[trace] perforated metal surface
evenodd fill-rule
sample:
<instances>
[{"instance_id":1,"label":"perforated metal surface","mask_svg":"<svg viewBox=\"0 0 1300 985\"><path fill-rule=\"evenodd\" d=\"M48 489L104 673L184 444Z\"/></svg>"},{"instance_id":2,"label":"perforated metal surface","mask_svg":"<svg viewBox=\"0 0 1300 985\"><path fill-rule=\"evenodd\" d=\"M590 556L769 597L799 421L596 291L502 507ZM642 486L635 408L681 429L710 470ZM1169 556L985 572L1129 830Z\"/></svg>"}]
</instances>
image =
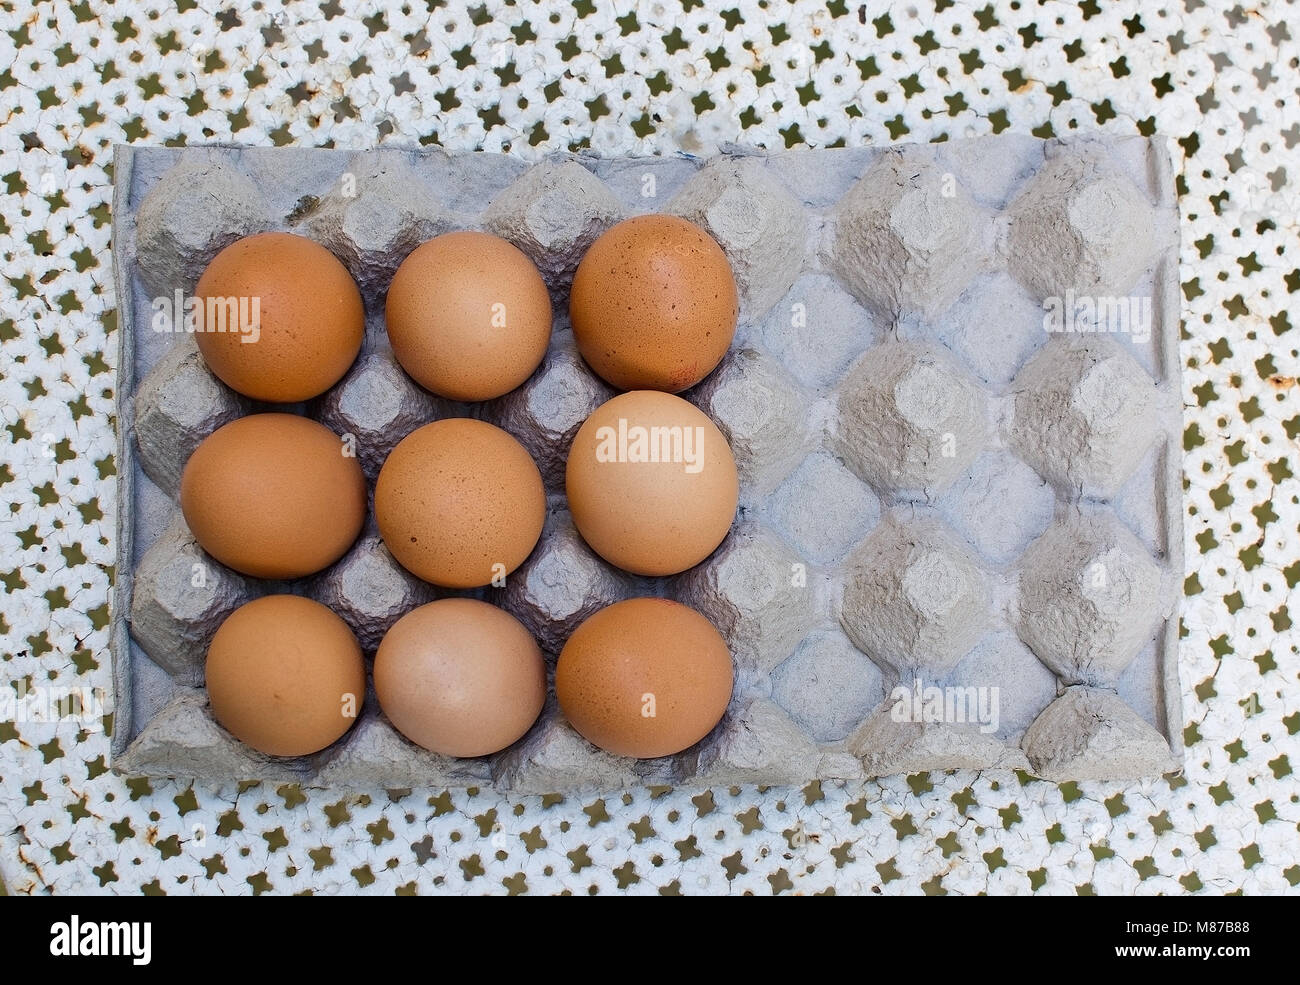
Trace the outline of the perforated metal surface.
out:
<instances>
[{"instance_id":1,"label":"perforated metal surface","mask_svg":"<svg viewBox=\"0 0 1300 985\"><path fill-rule=\"evenodd\" d=\"M1300 883L1296 846L1296 650L1290 610L1300 572L1294 449L1296 349L1288 298L1299 289L1293 181L1299 130L1294 5L970 5L913 14L891 5L741 4L721 15L692 2L619 14L589 5L487 4L473 14L290 5L282 12L140 6L130 19L110 7L19 4L0 15L0 85L13 108L0 133L5 154L3 370L5 541L1 608L5 678L48 687L107 686L107 593L113 557L112 319L108 245L109 148L116 142L223 141L352 145L433 137L447 147L533 154L585 142L607 154L708 150L719 137L778 147L998 133L1163 133L1179 154L1182 264L1186 593L1181 637L1188 770L1180 780L1052 785L1005 774L962 772L790 790L636 791L621 797L551 801L486 792L326 793L273 784L242 790L159 782L126 784L107 773L107 739L101 732L25 721L0 721L0 871L12 892L333 892L981 892L1282 892Z\"/></svg>"}]
</instances>

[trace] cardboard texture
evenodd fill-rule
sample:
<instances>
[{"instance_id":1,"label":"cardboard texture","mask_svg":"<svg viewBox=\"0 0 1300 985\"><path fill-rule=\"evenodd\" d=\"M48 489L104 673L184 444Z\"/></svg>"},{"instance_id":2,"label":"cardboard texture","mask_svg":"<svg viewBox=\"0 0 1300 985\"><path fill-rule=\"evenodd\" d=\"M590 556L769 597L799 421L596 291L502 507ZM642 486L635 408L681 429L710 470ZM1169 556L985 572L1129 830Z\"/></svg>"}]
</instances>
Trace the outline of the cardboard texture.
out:
<instances>
[{"instance_id":1,"label":"cardboard texture","mask_svg":"<svg viewBox=\"0 0 1300 985\"><path fill-rule=\"evenodd\" d=\"M686 785L781 784L950 768L1018 768L1051 780L1153 776L1182 767L1176 604L1182 577L1177 237L1173 177L1162 145L1140 138L1055 141L1003 136L922 146L794 151L768 157L735 147L717 158L604 159L562 155L532 165L512 157L439 151L119 147L115 164L114 253L121 337L119 563L112 632L117 703L113 766L123 773L370 787L472 785L535 793L659 783ZM224 617L246 599L279 590L309 594L341 613L369 653L400 614L443 593L397 567L370 522L355 547L330 570L286 585L242 577L206 557L187 532L175 498L183 463L201 439L232 418L262 409L214 379L184 332L159 331L152 299L191 293L207 261L234 239L270 228L320 240L353 271L367 304L366 344L351 372L325 396L294 408L357 438L359 458L371 483L389 450L418 424L443 416L480 416L514 433L539 463L551 501L545 531L534 553L501 587L472 592L517 614L553 659L570 632L594 610L629 595L664 594L699 608L724 634L736 660L737 686L725 720L699 746L663 761L627 761L597 751L565 724L552 698L530 734L495 757L457 762L419 750L391 729L371 697L356 727L330 749L302 760L274 761L242 746L211 720L201 682L206 645ZM618 218L647 211L675 212L705 227L724 247L741 288L741 326L723 365L684 395L713 417L731 442L742 481L740 510L730 536L705 563L670 579L640 579L612 568L587 549L564 508L563 476L568 444L587 414L614 393L577 356L566 317L568 284L585 248ZM518 391L480 405L454 404L421 391L395 364L383 330L383 293L395 267L423 239L457 228L482 228L509 239L537 261L555 300L555 333L545 362Z\"/></svg>"}]
</instances>

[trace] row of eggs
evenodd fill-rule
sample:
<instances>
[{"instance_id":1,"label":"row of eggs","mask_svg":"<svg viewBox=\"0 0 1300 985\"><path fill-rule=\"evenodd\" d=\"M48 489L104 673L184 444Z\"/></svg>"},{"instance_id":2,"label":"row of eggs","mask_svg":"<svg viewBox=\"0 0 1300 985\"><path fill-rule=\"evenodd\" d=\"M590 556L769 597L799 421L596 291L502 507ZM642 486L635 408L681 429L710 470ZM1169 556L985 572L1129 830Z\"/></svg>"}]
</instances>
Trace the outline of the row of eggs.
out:
<instances>
[{"instance_id":1,"label":"row of eggs","mask_svg":"<svg viewBox=\"0 0 1300 985\"><path fill-rule=\"evenodd\" d=\"M569 306L575 341L588 366L622 392L595 410L576 434L566 466L566 492L576 528L596 553L627 572L658 577L686 570L710 555L729 531L739 497L736 469L727 440L706 415L676 394L714 370L734 336L738 309L736 284L723 251L703 229L676 217L650 215L619 222L594 242L574 274ZM230 422L204 439L185 465L180 490L181 509L198 544L224 565L256 577L287 580L320 571L345 554L364 526L368 489L353 448L325 426L293 413L258 413ZM397 444L380 469L373 496L379 533L396 561L424 581L453 590L497 584L528 557L541 535L547 503L540 472L525 448L502 428L470 418L444 418L418 428ZM530 377L548 350L552 319L549 293L533 261L503 238L469 231L441 235L417 247L393 274L384 311L389 342L400 365L421 387L453 401L480 401L506 394ZM285 233L264 233L236 241L214 257L197 284L200 310L230 312L235 324L209 325L194 334L208 368L231 388L256 400L288 404L317 396L342 379L361 349L365 313L357 286L339 259L312 240ZM671 755L696 743L718 723L730 697L734 674L726 644L706 618L682 603L639 597L601 609L573 632L556 665L556 693L561 709L582 736L614 754L644 757ZM484 602L453 596L419 607L393 624L374 655L374 691L386 716L409 740L444 756L483 756L509 746L531 728L546 698L545 662L536 641L513 616ZM236 738L269 755L298 756L322 750L348 731L365 697L365 665L352 629L325 605L294 595L268 595L245 604L225 619L209 646L205 676L213 714Z\"/></svg>"}]
</instances>

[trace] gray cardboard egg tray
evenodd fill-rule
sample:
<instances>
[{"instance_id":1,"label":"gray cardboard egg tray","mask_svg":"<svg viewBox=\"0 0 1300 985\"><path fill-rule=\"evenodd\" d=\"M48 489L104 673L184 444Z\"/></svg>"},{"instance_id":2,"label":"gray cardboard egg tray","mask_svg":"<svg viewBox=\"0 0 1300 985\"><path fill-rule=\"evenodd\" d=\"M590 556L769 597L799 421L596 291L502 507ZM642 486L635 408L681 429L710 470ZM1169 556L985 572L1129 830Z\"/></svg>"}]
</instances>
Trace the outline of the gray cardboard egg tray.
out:
<instances>
[{"instance_id":1,"label":"gray cardboard egg tray","mask_svg":"<svg viewBox=\"0 0 1300 985\"><path fill-rule=\"evenodd\" d=\"M118 148L115 166L114 259L121 328L119 562L113 628L117 716L113 767L126 774L194 776L217 782L257 778L354 787L489 786L520 793L672 785L788 784L950 768L1017 769L1051 780L1153 777L1182 768L1176 601L1182 576L1176 204L1164 145L1143 139L1042 140L1004 136L929 145L796 151L766 156L735 148L713 159L556 156L532 165L509 156L395 149ZM573 628L598 608L634 594L667 594L704 612L734 652L737 685L724 721L696 747L664 760L636 761L606 755L575 734L550 698L538 724L514 746L490 758L452 761L411 745L386 722L371 694L359 722L339 743L310 758L273 760L242 746L211 719L201 681L206 645L225 615L252 596L277 591L305 592L344 616L369 654L396 617L443 593L402 571L369 525L349 554L321 575L286 584L248 580L206 557L188 533L175 500L181 468L200 439L237 416L262 409L215 381L188 335L158 330L152 299L191 293L206 262L233 239L267 229L291 230L323 242L353 271L367 303L363 354L336 388L298 409L356 440L371 482L391 447L419 424L444 415L480 416L512 432L536 458L551 498L543 539L503 588L470 593L508 608L538 637L551 662ZM620 217L653 210L680 214L704 226L726 250L742 293L741 321L729 356L687 394L729 436L742 480L733 532L706 562L672 579L636 579L598 560L576 533L563 501L564 457L577 427L612 392L580 362L567 321L567 286L586 247ZM535 259L555 297L555 334L544 364L518 391L482 405L449 404L420 390L392 360L382 319L385 286L404 255L429 236L468 226L504 235ZM1068 316L1047 330L1054 298Z\"/></svg>"}]
</instances>

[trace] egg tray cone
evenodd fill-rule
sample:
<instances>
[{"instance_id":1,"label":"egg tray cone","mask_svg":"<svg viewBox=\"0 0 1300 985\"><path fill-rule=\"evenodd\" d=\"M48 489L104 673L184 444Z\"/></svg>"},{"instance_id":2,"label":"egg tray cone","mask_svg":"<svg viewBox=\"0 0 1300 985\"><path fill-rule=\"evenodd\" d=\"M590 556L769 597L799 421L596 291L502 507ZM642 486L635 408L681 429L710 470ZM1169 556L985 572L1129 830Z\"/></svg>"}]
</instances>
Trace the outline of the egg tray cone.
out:
<instances>
[{"instance_id":1,"label":"egg tray cone","mask_svg":"<svg viewBox=\"0 0 1300 985\"><path fill-rule=\"evenodd\" d=\"M655 785L780 784L954 768L1016 768L1050 780L1138 778L1181 770L1181 695L1177 673L1177 600L1183 575L1177 217L1171 168L1163 143L1138 138L1050 140L1003 136L925 145L633 159L556 155L535 164L495 154L392 149L117 148L113 255L120 329L118 571L111 633L115 687L114 768L126 774L193 776L216 782L261 778L353 787L476 785L529 793ZM697 746L666 760L636 761L603 754L566 725L551 696L537 725L513 747L486 759L451 760L418 749L393 730L371 696L357 725L333 747L306 759L270 759L242 746L212 719L202 684L205 649L224 616L251 597L283 590L310 595L341 613L369 654L399 615L445 593L407 574L389 556L372 523L344 559L317 576L281 584L243 577L207 557L190 536L175 499L182 466L201 439L236 416L267 409L232 392L208 372L190 336L157 330L153 300L191 294L207 261L235 238L274 228L318 239L350 268L366 299L366 343L350 373L323 397L292 408L354 438L370 484L391 447L419 424L444 416L482 417L515 434L540 465L550 500L541 542L503 587L469 592L514 612L553 658L577 624L600 607L633 595L668 595L701 610L729 642L737 683L725 720ZM648 211L677 213L705 227L723 246L740 286L741 320L732 349L717 370L686 393L729 437L741 478L741 502L731 535L701 565L671 579L639 579L612 568L586 548L564 506L563 464L577 426L614 392L582 364L567 321L567 286L586 247L619 218ZM555 301L555 333L544 363L520 389L484 405L454 404L421 391L392 359L382 320L385 285L402 259L425 238L467 227L507 237L537 262Z\"/></svg>"}]
</instances>

